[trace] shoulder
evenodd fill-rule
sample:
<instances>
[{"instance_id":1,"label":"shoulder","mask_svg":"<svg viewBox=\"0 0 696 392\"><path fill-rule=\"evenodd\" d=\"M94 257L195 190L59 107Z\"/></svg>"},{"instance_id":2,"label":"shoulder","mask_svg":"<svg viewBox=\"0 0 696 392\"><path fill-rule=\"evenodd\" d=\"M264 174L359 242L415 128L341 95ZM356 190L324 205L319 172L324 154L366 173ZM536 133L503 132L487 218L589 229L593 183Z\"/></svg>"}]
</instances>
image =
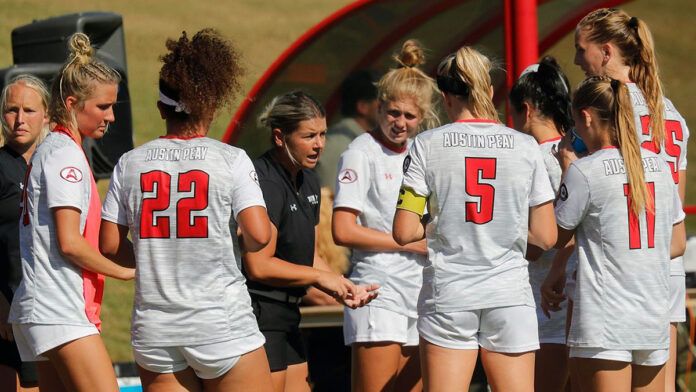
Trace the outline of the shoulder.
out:
<instances>
[{"instance_id":1,"label":"shoulder","mask_svg":"<svg viewBox=\"0 0 696 392\"><path fill-rule=\"evenodd\" d=\"M379 147L378 143L371 134L366 132L354 139L348 146L346 152L350 151L352 153L363 153L370 149L374 149L374 147Z\"/></svg>"}]
</instances>

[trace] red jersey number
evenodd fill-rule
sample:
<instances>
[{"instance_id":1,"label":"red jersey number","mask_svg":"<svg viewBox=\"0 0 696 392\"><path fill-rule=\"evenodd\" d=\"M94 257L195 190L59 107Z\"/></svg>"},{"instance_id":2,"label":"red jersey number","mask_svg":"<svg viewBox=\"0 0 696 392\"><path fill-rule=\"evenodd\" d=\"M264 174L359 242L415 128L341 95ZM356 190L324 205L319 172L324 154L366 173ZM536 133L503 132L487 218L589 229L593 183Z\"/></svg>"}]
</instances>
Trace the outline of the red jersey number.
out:
<instances>
[{"instance_id":1,"label":"red jersey number","mask_svg":"<svg viewBox=\"0 0 696 392\"><path fill-rule=\"evenodd\" d=\"M627 199L627 209L629 233L629 249L641 249L642 247L640 231L640 224L637 216L631 212L632 205L630 195L630 188L628 184L624 184L624 194ZM651 212L646 205L647 242L648 248L654 248L655 228L655 218L654 207ZM655 191L655 187L654 182L648 182L646 184L654 205Z\"/></svg>"},{"instance_id":2,"label":"red jersey number","mask_svg":"<svg viewBox=\"0 0 696 392\"><path fill-rule=\"evenodd\" d=\"M481 183L480 180L485 179L496 179L496 158L479 158L467 157L465 160L465 174L466 192L469 196L478 197L478 202L465 202L466 214L466 221L478 224L484 224L489 222L493 219L493 214L495 194L495 189L493 185L486 183Z\"/></svg>"},{"instance_id":3,"label":"red jersey number","mask_svg":"<svg viewBox=\"0 0 696 392\"><path fill-rule=\"evenodd\" d=\"M176 238L205 238L208 234L208 216L191 216L192 211L201 211L208 207L208 195L209 175L203 171L193 170L188 172L178 174L178 183L177 192L194 192L190 197L180 197L176 203ZM154 192L154 197L143 198L140 225L140 238L170 238L170 217L165 215L154 217L155 213L167 210L172 202L171 181L171 175L162 171L154 171L141 174L141 192Z\"/></svg>"},{"instance_id":4,"label":"red jersey number","mask_svg":"<svg viewBox=\"0 0 696 392\"><path fill-rule=\"evenodd\" d=\"M27 189L30 176L30 173L32 169L32 164L30 164L26 172L24 180L23 185L21 196L21 203L22 203L21 207L20 214L22 218L22 223L24 227L30 224L30 218L28 208L28 200Z\"/></svg>"},{"instance_id":5,"label":"red jersey number","mask_svg":"<svg viewBox=\"0 0 696 392\"><path fill-rule=\"evenodd\" d=\"M679 184L679 161L681 154L681 148L677 141L684 142L682 124L678 121L672 120L667 120L665 123L665 139L664 143L665 153L672 159L666 159L670 167L673 180L675 184ZM650 136L650 115L640 117L642 136ZM660 150L651 139L642 143L641 146L642 147L658 154Z\"/></svg>"}]
</instances>

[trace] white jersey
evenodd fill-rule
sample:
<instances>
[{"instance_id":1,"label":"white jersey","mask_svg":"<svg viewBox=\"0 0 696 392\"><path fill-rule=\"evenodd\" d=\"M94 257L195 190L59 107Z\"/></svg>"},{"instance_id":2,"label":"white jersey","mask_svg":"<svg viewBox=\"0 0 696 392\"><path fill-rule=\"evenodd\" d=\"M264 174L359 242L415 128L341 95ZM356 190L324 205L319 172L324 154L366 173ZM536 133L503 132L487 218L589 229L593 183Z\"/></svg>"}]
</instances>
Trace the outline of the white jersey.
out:
<instances>
[{"instance_id":1,"label":"white jersey","mask_svg":"<svg viewBox=\"0 0 696 392\"><path fill-rule=\"evenodd\" d=\"M383 145L369 133L365 133L354 140L339 159L334 208L347 208L359 211L358 222L361 226L390 234L396 205L403 174L403 163L407 150L395 151ZM370 305L384 308L411 317L417 317L416 303L422 280L422 266L425 261L425 256L407 252L373 252L354 249L352 255L353 268L350 278L357 284L365 285L375 283L380 284L379 295Z\"/></svg>"},{"instance_id":2,"label":"white jersey","mask_svg":"<svg viewBox=\"0 0 696 392\"><path fill-rule=\"evenodd\" d=\"M128 227L132 236L136 259L135 292L131 331L133 346L170 346L207 344L249 336L258 331L244 279L239 268L240 258L236 236L230 229L238 213L247 207L265 205L254 167L244 151L209 138L202 137L193 139L161 138L147 143L123 155L115 168L102 211L102 219Z\"/></svg>"},{"instance_id":3,"label":"white jersey","mask_svg":"<svg viewBox=\"0 0 696 392\"><path fill-rule=\"evenodd\" d=\"M544 164L542 154L535 140L531 137L491 121L473 120L453 123L420 134L416 138L404 163L405 172L402 186L412 188L416 194L427 197L431 221L425 229L429 254L424 270L423 283L418 306L419 314L460 311L519 305L534 306L524 254L527 246L529 208L553 200L554 195Z\"/></svg>"},{"instance_id":4,"label":"white jersey","mask_svg":"<svg viewBox=\"0 0 696 392\"><path fill-rule=\"evenodd\" d=\"M23 278L14 296L9 321L15 323L57 324L83 326L92 325L87 317L85 299L83 291L83 272L81 268L64 258L59 250L53 215L51 208L60 207L73 207L80 211L80 234L84 231L90 204L92 174L81 147L68 135L52 131L37 148L31 160L26 183L20 227L20 249Z\"/></svg>"},{"instance_id":5,"label":"white jersey","mask_svg":"<svg viewBox=\"0 0 696 392\"><path fill-rule=\"evenodd\" d=\"M649 191L654 194L655 213L641 213L639 219L629 213L628 183L625 172L624 162L618 149L610 146L572 163L566 174L555 210L558 226L568 230L575 230L576 250L578 257L577 276L572 323L568 340L568 346L626 350L667 348L669 343L669 257L672 226L685 218L680 201L665 161L647 149L642 151L644 171Z\"/></svg>"},{"instance_id":6,"label":"white jersey","mask_svg":"<svg viewBox=\"0 0 696 392\"><path fill-rule=\"evenodd\" d=\"M541 309L541 301L540 288L547 276L556 253L556 249L551 249L544 252L536 261L530 262L528 268L532 290L537 310L539 330L539 337L542 343L546 342L548 338L557 340L565 338L565 325L567 300L560 303L561 310L556 312L550 312L551 317L547 318L543 313ZM562 178L562 171L559 162L553 154L553 148L558 146L561 140L560 137L542 142L539 145L543 157L546 170L553 190L557 194ZM571 263L566 263L566 275L572 274L574 267Z\"/></svg>"},{"instance_id":7,"label":"white jersey","mask_svg":"<svg viewBox=\"0 0 696 392\"><path fill-rule=\"evenodd\" d=\"M687 167L687 144L689 136L689 131L685 121L670 100L663 96L665 128L665 137L664 144L659 150L659 155L665 159L668 164L675 184L679 183L679 171L685 171ZM636 129L639 135L642 146L647 149L654 152L658 150L652 141L652 134L649 126L650 122L650 113L647 104L641 91L635 83L627 83L629 91L635 119ZM682 256L672 259L670 267L671 276L685 276Z\"/></svg>"}]
</instances>

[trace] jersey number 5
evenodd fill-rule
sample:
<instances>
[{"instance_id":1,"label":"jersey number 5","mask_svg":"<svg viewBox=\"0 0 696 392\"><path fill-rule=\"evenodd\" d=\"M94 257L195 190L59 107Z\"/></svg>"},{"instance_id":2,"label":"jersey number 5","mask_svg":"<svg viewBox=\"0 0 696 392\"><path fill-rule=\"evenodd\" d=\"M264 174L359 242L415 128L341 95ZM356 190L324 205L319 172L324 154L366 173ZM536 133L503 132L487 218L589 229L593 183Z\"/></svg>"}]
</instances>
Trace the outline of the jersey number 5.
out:
<instances>
[{"instance_id":1,"label":"jersey number 5","mask_svg":"<svg viewBox=\"0 0 696 392\"><path fill-rule=\"evenodd\" d=\"M665 120L665 139L664 143L665 153L672 158L667 160L670 167L675 185L679 183L679 162L681 154L681 148L677 141L682 142L684 141L682 124L678 121L672 120ZM645 115L640 118L642 130L642 133L645 137L650 135L650 115ZM641 143L641 147L645 148L656 153L660 152L652 140Z\"/></svg>"},{"instance_id":2,"label":"jersey number 5","mask_svg":"<svg viewBox=\"0 0 696 392\"><path fill-rule=\"evenodd\" d=\"M478 202L466 202L466 221L478 224L484 224L491 221L493 217L494 202L495 196L495 189L493 185L486 183L481 183L480 179L496 179L496 158L479 158L467 157L465 160L465 187L467 195L480 198Z\"/></svg>"},{"instance_id":3,"label":"jersey number 5","mask_svg":"<svg viewBox=\"0 0 696 392\"><path fill-rule=\"evenodd\" d=\"M178 174L178 183L177 192L194 192L191 196L178 198L176 205L176 238L206 238L208 234L208 216L191 216L191 212L204 210L208 205L208 196L209 174L199 170L193 170L188 172ZM165 215L155 217L153 213L167 210L172 202L171 181L171 175L162 171L153 171L141 174L141 192L154 192L156 196L149 198L143 198L140 225L140 238L170 238L170 217Z\"/></svg>"},{"instance_id":4,"label":"jersey number 5","mask_svg":"<svg viewBox=\"0 0 696 392\"><path fill-rule=\"evenodd\" d=\"M624 194L627 199L628 227L629 227L629 249L639 249L642 247L640 233L640 225L637 216L631 212L632 205L630 195L630 188L628 184L624 184ZM646 207L646 216L648 248L654 248L655 228L655 219L654 206L652 211ZM655 187L654 182L648 182L646 184L654 205L655 193Z\"/></svg>"}]
</instances>

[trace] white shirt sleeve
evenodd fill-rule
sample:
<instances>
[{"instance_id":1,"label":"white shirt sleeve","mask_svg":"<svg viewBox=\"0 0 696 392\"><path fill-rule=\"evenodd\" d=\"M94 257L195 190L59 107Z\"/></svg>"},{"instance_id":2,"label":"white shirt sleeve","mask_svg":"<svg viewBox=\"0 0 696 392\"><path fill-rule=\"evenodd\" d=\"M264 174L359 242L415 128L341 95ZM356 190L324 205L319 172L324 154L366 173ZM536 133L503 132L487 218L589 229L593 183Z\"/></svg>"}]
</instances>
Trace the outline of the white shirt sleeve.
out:
<instances>
[{"instance_id":1,"label":"white shirt sleeve","mask_svg":"<svg viewBox=\"0 0 696 392\"><path fill-rule=\"evenodd\" d=\"M416 137L409 150L408 154L404 160L403 167L404 174L403 177L402 186L412 188L417 195L428 197L430 194L426 178L426 168L425 163L426 147L422 137Z\"/></svg>"},{"instance_id":2,"label":"white shirt sleeve","mask_svg":"<svg viewBox=\"0 0 696 392\"><path fill-rule=\"evenodd\" d=\"M46 191L47 203L49 208L60 207L73 207L82 211L88 208L88 205L82 205L84 200L88 200L83 195L91 193L91 172L83 153L75 148L65 147L56 150L49 156L45 160L43 169L46 180Z\"/></svg>"},{"instance_id":3,"label":"white shirt sleeve","mask_svg":"<svg viewBox=\"0 0 696 392\"><path fill-rule=\"evenodd\" d=\"M567 172L564 180L559 190L559 197L555 208L556 220L559 226L567 230L575 229L582 221L585 217L587 213L589 205L589 185L585 177L576 166L575 164L571 164Z\"/></svg>"},{"instance_id":4,"label":"white shirt sleeve","mask_svg":"<svg viewBox=\"0 0 696 392\"><path fill-rule=\"evenodd\" d=\"M686 122L682 117L679 123L681 123L684 141L685 141L681 150L681 155L679 159L679 166L678 170L683 171L687 170L687 150L689 134L689 130L687 126Z\"/></svg>"},{"instance_id":5,"label":"white shirt sleeve","mask_svg":"<svg viewBox=\"0 0 696 392\"><path fill-rule=\"evenodd\" d=\"M252 206L259 206L266 207L262 191L258 182L258 177L252 162L244 151L240 151L232 167L233 173L239 173L238 180L233 184L232 195L232 206L235 220L241 211Z\"/></svg>"},{"instance_id":6,"label":"white shirt sleeve","mask_svg":"<svg viewBox=\"0 0 696 392\"><path fill-rule=\"evenodd\" d=\"M555 197L555 193L552 187L541 150L536 145L532 149L534 169L532 175L532 181L529 198L529 206L531 207L543 204L554 199Z\"/></svg>"},{"instance_id":7,"label":"white shirt sleeve","mask_svg":"<svg viewBox=\"0 0 696 392\"><path fill-rule=\"evenodd\" d=\"M113 171L110 184L102 208L102 219L124 226L128 226L128 222L127 207L124 200L125 198L122 193L123 171L123 159L120 159Z\"/></svg>"},{"instance_id":8,"label":"white shirt sleeve","mask_svg":"<svg viewBox=\"0 0 696 392\"><path fill-rule=\"evenodd\" d=\"M348 208L362 212L366 206L364 205L371 182L371 175L370 168L367 156L363 152L352 149L347 149L339 158L335 191L335 196L333 206L334 209L342 207Z\"/></svg>"}]
</instances>

